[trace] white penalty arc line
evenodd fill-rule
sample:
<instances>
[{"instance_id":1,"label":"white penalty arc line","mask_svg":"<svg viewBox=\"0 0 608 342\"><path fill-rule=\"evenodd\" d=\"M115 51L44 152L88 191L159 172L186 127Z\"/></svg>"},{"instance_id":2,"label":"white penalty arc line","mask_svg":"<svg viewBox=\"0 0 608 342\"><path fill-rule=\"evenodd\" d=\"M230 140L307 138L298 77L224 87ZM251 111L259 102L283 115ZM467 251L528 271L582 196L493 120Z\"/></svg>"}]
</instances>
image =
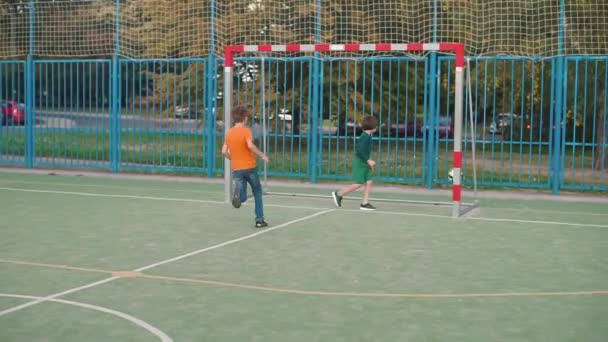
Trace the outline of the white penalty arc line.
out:
<instances>
[{"instance_id":1,"label":"white penalty arc line","mask_svg":"<svg viewBox=\"0 0 608 342\"><path fill-rule=\"evenodd\" d=\"M11 308L0 311L0 316L1 316L26 308L47 301L51 301L59 297L76 292L89 288L90 288L110 282L119 278L114 276L102 280L78 287L67 290L43 297L38 297L34 300Z\"/></svg>"},{"instance_id":2,"label":"white penalty arc line","mask_svg":"<svg viewBox=\"0 0 608 342\"><path fill-rule=\"evenodd\" d=\"M136 325L146 330L157 337L163 342L171 342L173 341L166 333L144 321L135 317L119 311L95 305L79 302L59 299L42 297L36 296L0 293L0 297L28 299L40 300L76 306L101 312L105 313L127 320Z\"/></svg>"},{"instance_id":3,"label":"white penalty arc line","mask_svg":"<svg viewBox=\"0 0 608 342\"><path fill-rule=\"evenodd\" d=\"M139 272L193 256L252 238L290 225L296 223L316 217L337 210L335 209L329 209L286 222L273 227L269 228L228 241L188 253L139 268L133 271ZM78 287L67 290L44 297L40 297L36 300L1 311L0 312L0 316L26 308L43 302L52 300L59 297L110 282L120 278L117 276L113 276L102 280Z\"/></svg>"}]
</instances>

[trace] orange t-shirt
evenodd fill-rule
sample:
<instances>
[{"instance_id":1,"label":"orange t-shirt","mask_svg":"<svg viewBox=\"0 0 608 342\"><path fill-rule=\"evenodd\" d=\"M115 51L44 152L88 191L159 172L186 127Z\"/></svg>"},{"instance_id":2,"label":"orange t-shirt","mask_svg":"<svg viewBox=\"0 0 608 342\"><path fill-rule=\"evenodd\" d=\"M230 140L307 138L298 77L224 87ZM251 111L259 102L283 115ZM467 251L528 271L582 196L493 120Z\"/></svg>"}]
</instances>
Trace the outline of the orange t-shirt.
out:
<instances>
[{"instance_id":1,"label":"orange t-shirt","mask_svg":"<svg viewBox=\"0 0 608 342\"><path fill-rule=\"evenodd\" d=\"M225 143L230 150L231 156L231 166L232 170L242 170L256 168L257 163L253 153L249 148L247 143L249 140L253 140L251 129L244 127L234 127L227 131Z\"/></svg>"}]
</instances>

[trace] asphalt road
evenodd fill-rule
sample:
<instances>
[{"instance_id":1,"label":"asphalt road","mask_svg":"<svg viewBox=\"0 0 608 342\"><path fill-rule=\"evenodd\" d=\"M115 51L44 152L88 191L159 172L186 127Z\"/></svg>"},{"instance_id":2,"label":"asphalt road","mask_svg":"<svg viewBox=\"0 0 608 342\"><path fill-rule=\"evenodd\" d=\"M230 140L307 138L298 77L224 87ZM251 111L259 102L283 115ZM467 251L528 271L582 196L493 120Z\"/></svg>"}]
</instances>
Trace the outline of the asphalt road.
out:
<instances>
[{"instance_id":1,"label":"asphalt road","mask_svg":"<svg viewBox=\"0 0 608 342\"><path fill-rule=\"evenodd\" d=\"M36 113L36 127L41 129L48 128L77 129L86 130L110 130L111 122L109 114L105 113L67 112L47 111L40 111ZM124 132L139 130L163 132L171 132L204 133L205 129L201 125L199 121L188 119L167 119L153 118L137 115L122 115L120 118L120 129ZM255 136L259 136L262 128L258 125L253 128ZM6 127L12 129L22 129L23 126ZM478 136L478 141L482 141L484 137Z\"/></svg>"},{"instance_id":2,"label":"asphalt road","mask_svg":"<svg viewBox=\"0 0 608 342\"><path fill-rule=\"evenodd\" d=\"M105 113L93 113L75 112L71 113L65 112L36 112L37 127L71 128L109 130L111 126L110 115ZM122 131L137 130L156 130L177 131L200 132L199 121L186 119L166 119L152 118L144 116L126 115L120 116L120 127Z\"/></svg>"}]
</instances>

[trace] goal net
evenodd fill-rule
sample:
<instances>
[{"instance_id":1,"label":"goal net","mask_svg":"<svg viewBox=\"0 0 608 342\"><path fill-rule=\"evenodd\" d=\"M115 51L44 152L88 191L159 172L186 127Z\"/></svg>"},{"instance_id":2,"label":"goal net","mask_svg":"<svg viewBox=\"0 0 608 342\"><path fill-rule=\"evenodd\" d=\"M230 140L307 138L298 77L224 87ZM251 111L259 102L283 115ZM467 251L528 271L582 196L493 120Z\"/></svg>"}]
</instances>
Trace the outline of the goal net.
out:
<instances>
[{"instance_id":1,"label":"goal net","mask_svg":"<svg viewBox=\"0 0 608 342\"><path fill-rule=\"evenodd\" d=\"M223 82L224 127L232 126L231 112L235 105L244 105L254 113L252 126L259 146L271 159L270 165L260 165L265 180L270 175L293 175L316 179L350 178L350 162L355 141L361 132L360 119L368 113L378 117L380 124L376 137L374 157L378 162L377 179L398 182L423 179L422 173L433 169L433 177L441 179L440 183L450 177L451 200L427 201L393 198L374 198L373 201L407 202L447 205L452 207L452 216L457 217L478 205L477 199L467 202L462 199L463 131L465 104L465 68L464 45L457 43L440 43L436 44L386 44L238 45L226 47ZM440 91L442 82L430 82L424 76L424 59L419 55L432 52L453 54L451 71L446 71L448 83L443 99L437 104L426 103L427 91ZM441 168L435 160L425 159L425 152L431 143L435 148L451 146L451 155L443 155ZM230 161L224 163L225 199L229 202L232 196L233 184ZM273 191L266 183L266 195L320 197L328 196L305 193ZM451 108L450 114L438 115L439 107ZM471 132L467 137L470 146L474 146L475 134ZM475 168L474 147L468 154L472 158L471 169ZM388 175L394 175L396 170L402 177L390 179ZM476 186L476 174L473 170L470 178ZM290 59L281 59L282 54L290 54Z\"/></svg>"},{"instance_id":2,"label":"goal net","mask_svg":"<svg viewBox=\"0 0 608 342\"><path fill-rule=\"evenodd\" d=\"M0 58L24 57L32 49L37 58L100 58L116 53L126 58L182 58L207 56L210 52L221 56L224 46L235 44L272 44L324 42L338 44L353 42L388 43L454 41L465 43L468 55L556 56L566 54L605 55L608 48L608 2L603 0L419 0L415 1L395 0L372 1L368 0L165 0L61 0L45 1L7 0L0 3Z\"/></svg>"}]
</instances>

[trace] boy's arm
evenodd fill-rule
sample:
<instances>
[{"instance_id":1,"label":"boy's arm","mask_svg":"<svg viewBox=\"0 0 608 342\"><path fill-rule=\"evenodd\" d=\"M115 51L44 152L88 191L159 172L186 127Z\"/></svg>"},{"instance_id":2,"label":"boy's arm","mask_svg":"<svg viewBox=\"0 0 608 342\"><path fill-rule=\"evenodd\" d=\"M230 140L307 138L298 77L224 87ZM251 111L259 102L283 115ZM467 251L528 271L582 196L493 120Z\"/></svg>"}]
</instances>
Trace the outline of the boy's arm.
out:
<instances>
[{"instance_id":1,"label":"boy's arm","mask_svg":"<svg viewBox=\"0 0 608 342\"><path fill-rule=\"evenodd\" d=\"M224 144L222 148L222 153L226 159L230 160L231 159L231 155L230 150L226 144Z\"/></svg>"},{"instance_id":2,"label":"boy's arm","mask_svg":"<svg viewBox=\"0 0 608 342\"><path fill-rule=\"evenodd\" d=\"M255 154L261 158L264 162L268 162L269 159L268 158L264 153L259 150L253 141L252 137L251 139L248 139L247 142L249 149Z\"/></svg>"}]
</instances>

